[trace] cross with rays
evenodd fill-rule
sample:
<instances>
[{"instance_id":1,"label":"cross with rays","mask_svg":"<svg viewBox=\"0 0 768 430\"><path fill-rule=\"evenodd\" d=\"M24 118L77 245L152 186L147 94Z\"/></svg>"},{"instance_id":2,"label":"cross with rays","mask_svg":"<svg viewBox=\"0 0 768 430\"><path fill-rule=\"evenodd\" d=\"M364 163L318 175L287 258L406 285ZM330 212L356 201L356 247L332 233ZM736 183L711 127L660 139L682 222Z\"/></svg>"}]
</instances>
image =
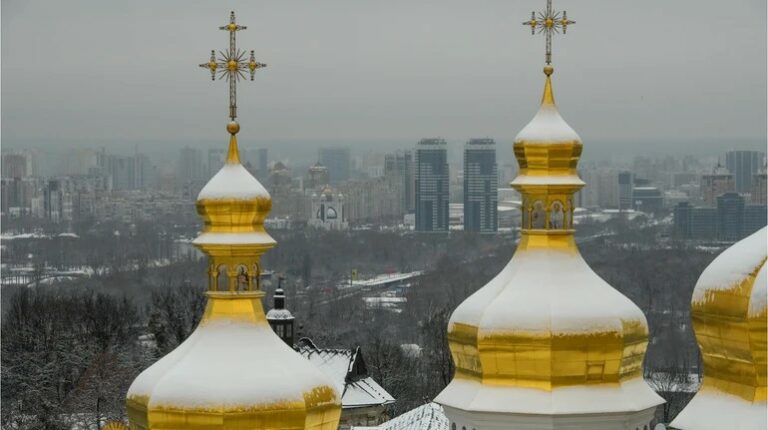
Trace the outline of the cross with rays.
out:
<instances>
[{"instance_id":1,"label":"cross with rays","mask_svg":"<svg viewBox=\"0 0 768 430\"><path fill-rule=\"evenodd\" d=\"M562 34L566 34L568 26L576 22L568 19L566 11L560 12L552 10L552 0L547 0L546 11L537 13L532 11L531 19L522 23L530 27L532 34L540 33L544 33L546 37L546 51L545 60L547 65L551 65L551 59L552 55L551 51L552 37L553 33L559 33L562 28Z\"/></svg>"},{"instance_id":2,"label":"cross with rays","mask_svg":"<svg viewBox=\"0 0 768 430\"><path fill-rule=\"evenodd\" d=\"M236 84L241 78L245 79L247 71L250 73L250 79L254 80L255 71L260 68L266 67L266 64L255 61L254 51L250 50L250 56L246 61L246 51L239 50L236 46L236 32L247 28L236 23L234 10L230 16L230 23L224 26L219 27L219 29L228 31L230 36L229 50L225 52L219 51L219 55L218 60L213 49L209 61L199 66L210 70L212 80L215 80L218 73L219 79L226 78L229 83L229 117L234 122L237 116L236 93Z\"/></svg>"}]
</instances>

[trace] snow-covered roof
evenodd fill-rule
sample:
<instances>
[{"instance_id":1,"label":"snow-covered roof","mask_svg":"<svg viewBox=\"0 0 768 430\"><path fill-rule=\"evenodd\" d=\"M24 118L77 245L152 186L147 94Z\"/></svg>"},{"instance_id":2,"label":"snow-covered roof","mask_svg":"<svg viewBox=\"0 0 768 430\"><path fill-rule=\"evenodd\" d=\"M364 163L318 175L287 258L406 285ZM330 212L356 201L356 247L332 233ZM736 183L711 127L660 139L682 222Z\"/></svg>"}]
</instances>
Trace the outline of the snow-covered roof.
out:
<instances>
[{"instance_id":1,"label":"snow-covered roof","mask_svg":"<svg viewBox=\"0 0 768 430\"><path fill-rule=\"evenodd\" d=\"M518 134L514 142L539 143L570 142L581 142L579 135L567 123L561 116L554 104L543 103L534 117Z\"/></svg>"},{"instance_id":2,"label":"snow-covered roof","mask_svg":"<svg viewBox=\"0 0 768 430\"><path fill-rule=\"evenodd\" d=\"M270 198L269 194L265 188L239 163L227 163L219 170L203 188L198 195L198 200L211 199L241 199Z\"/></svg>"},{"instance_id":3,"label":"snow-covered roof","mask_svg":"<svg viewBox=\"0 0 768 430\"><path fill-rule=\"evenodd\" d=\"M449 326L460 323L479 328L478 336L488 335L495 331L517 330L543 333L550 332L554 335L611 331L621 332L628 321L636 321L646 325L645 317L640 309L591 270L579 253L560 249L519 250L504 269L484 287L465 300L452 315Z\"/></svg>"},{"instance_id":4,"label":"snow-covered roof","mask_svg":"<svg viewBox=\"0 0 768 430\"><path fill-rule=\"evenodd\" d=\"M351 427L355 430L448 430L449 426L449 420L445 415L442 407L435 403L428 403L416 408L375 427Z\"/></svg>"},{"instance_id":5,"label":"snow-covered roof","mask_svg":"<svg viewBox=\"0 0 768 430\"><path fill-rule=\"evenodd\" d=\"M308 339L304 338L299 340L295 349L331 379L342 398L342 409L390 404L396 400L372 378L368 374L359 348L353 349L319 349Z\"/></svg>"},{"instance_id":6,"label":"snow-covered roof","mask_svg":"<svg viewBox=\"0 0 768 430\"><path fill-rule=\"evenodd\" d=\"M316 387L330 384L328 377L313 366L308 366L279 339L268 325L236 320L205 321L178 347L139 375L128 390L128 398L149 397L149 407L178 407L185 408L206 407L227 409L260 405L282 401L304 401L304 395ZM226 359L226 365L211 365ZM254 368L254 359L258 365Z\"/></svg>"},{"instance_id":7,"label":"snow-covered roof","mask_svg":"<svg viewBox=\"0 0 768 430\"><path fill-rule=\"evenodd\" d=\"M748 317L756 317L760 315L760 313L764 312L768 306L768 280L767 273L768 264L763 264L755 280L750 299L750 304L748 312Z\"/></svg>"},{"instance_id":8,"label":"snow-covered roof","mask_svg":"<svg viewBox=\"0 0 768 430\"><path fill-rule=\"evenodd\" d=\"M693 292L692 302L696 303L706 299L709 291L729 289L734 287L766 262L766 249L767 231L765 227L735 244L721 253L702 273Z\"/></svg>"},{"instance_id":9,"label":"snow-covered roof","mask_svg":"<svg viewBox=\"0 0 768 430\"><path fill-rule=\"evenodd\" d=\"M750 403L739 397L712 390L699 392L694 398L676 417L671 424L673 428L685 430L743 430L764 429L768 427L768 415L765 401ZM695 407L690 406L695 402Z\"/></svg>"},{"instance_id":10,"label":"snow-covered roof","mask_svg":"<svg viewBox=\"0 0 768 430\"><path fill-rule=\"evenodd\" d=\"M269 320L288 320L295 319L291 312L287 309L270 309L265 316Z\"/></svg>"}]
</instances>

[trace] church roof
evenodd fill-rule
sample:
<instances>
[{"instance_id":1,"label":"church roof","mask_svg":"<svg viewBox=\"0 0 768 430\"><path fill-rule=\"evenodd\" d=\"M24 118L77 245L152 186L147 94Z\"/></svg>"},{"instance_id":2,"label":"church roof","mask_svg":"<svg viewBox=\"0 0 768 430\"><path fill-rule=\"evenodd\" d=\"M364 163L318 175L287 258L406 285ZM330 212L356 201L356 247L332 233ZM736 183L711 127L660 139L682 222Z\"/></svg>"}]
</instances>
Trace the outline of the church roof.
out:
<instances>
[{"instance_id":1,"label":"church roof","mask_svg":"<svg viewBox=\"0 0 768 430\"><path fill-rule=\"evenodd\" d=\"M342 408L346 409L389 404L396 400L371 377L367 374L367 370L359 347L354 349L320 349L310 340L302 337L295 348L298 352L328 376L333 382L338 392L342 394Z\"/></svg>"},{"instance_id":2,"label":"church roof","mask_svg":"<svg viewBox=\"0 0 768 430\"><path fill-rule=\"evenodd\" d=\"M378 426L372 427L353 427L354 430L448 430L449 426L449 420L445 415L442 407L436 403L427 403L390 420Z\"/></svg>"}]
</instances>

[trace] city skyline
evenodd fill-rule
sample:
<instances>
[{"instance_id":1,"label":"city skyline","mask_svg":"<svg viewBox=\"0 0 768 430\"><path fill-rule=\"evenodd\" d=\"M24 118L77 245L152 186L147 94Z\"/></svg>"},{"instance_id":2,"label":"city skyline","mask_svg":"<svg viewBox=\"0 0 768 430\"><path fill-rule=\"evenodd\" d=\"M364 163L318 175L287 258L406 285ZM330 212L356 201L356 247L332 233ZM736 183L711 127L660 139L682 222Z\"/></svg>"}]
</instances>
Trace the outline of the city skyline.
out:
<instances>
[{"instance_id":1,"label":"city skyline","mask_svg":"<svg viewBox=\"0 0 768 430\"><path fill-rule=\"evenodd\" d=\"M539 6L534 2L499 3L479 6L453 2L413 4L364 5L339 0L324 8L314 7L308 3L255 5L243 2L190 7L168 2L142 9L141 2L119 5L85 1L74 4L5 2L3 10L3 143L54 146L94 140L108 146L135 140L220 142L220 118L227 103L218 86L199 80L200 46L210 45L218 30L206 30L213 15L225 23L230 8L252 24L240 37L270 67L261 73L260 82L241 92L240 113L252 119L242 135L257 141L313 139L415 141L424 136L438 135L461 142L476 135L493 137L503 145L531 115L530 103L538 99L539 87L518 83L531 81L539 70L514 66L522 58L541 58L542 42L528 40L517 16ZM580 26L556 42L554 82L563 114L579 125L584 141L610 140L620 147L638 140L670 140L694 147L696 139L765 140L765 2L743 0L723 8L716 2L643 3L607 8L597 0L580 3ZM627 27L628 17L634 22L654 22L652 31ZM698 32L677 24L685 20L695 22ZM72 26L92 28L87 32L67 32ZM36 22L35 32L27 32L27 23Z\"/></svg>"}]
</instances>

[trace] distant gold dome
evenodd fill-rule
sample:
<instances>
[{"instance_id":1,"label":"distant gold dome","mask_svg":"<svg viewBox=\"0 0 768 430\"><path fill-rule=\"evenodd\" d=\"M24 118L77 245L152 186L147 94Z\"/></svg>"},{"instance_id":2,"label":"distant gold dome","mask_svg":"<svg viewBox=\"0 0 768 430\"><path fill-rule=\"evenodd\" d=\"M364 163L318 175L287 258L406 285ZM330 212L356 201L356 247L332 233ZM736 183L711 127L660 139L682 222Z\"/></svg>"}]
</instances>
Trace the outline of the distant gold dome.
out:
<instances>
[{"instance_id":1,"label":"distant gold dome","mask_svg":"<svg viewBox=\"0 0 768 430\"><path fill-rule=\"evenodd\" d=\"M672 423L675 428L703 430L713 429L764 429L768 423L766 390L768 369L767 350L768 311L766 297L768 290L768 280L766 276L766 241L768 237L764 228L724 250L704 271L695 286L691 306L693 326L704 364L702 385L697 394Z\"/></svg>"},{"instance_id":2,"label":"distant gold dome","mask_svg":"<svg viewBox=\"0 0 768 430\"><path fill-rule=\"evenodd\" d=\"M592 271L580 255L573 236L573 196L584 184L575 170L583 146L580 137L561 117L555 105L550 77L552 69L548 67L542 101L538 112L515 138L514 149L521 171L511 185L523 195L522 237L513 258L495 278L458 306L449 322L448 339L456 369L454 379L436 399L450 413L456 410L459 417L470 417L485 413L531 416L614 414L626 423L650 423L655 407L663 401L642 379L642 365L648 337L647 322L641 310Z\"/></svg>"}]
</instances>

